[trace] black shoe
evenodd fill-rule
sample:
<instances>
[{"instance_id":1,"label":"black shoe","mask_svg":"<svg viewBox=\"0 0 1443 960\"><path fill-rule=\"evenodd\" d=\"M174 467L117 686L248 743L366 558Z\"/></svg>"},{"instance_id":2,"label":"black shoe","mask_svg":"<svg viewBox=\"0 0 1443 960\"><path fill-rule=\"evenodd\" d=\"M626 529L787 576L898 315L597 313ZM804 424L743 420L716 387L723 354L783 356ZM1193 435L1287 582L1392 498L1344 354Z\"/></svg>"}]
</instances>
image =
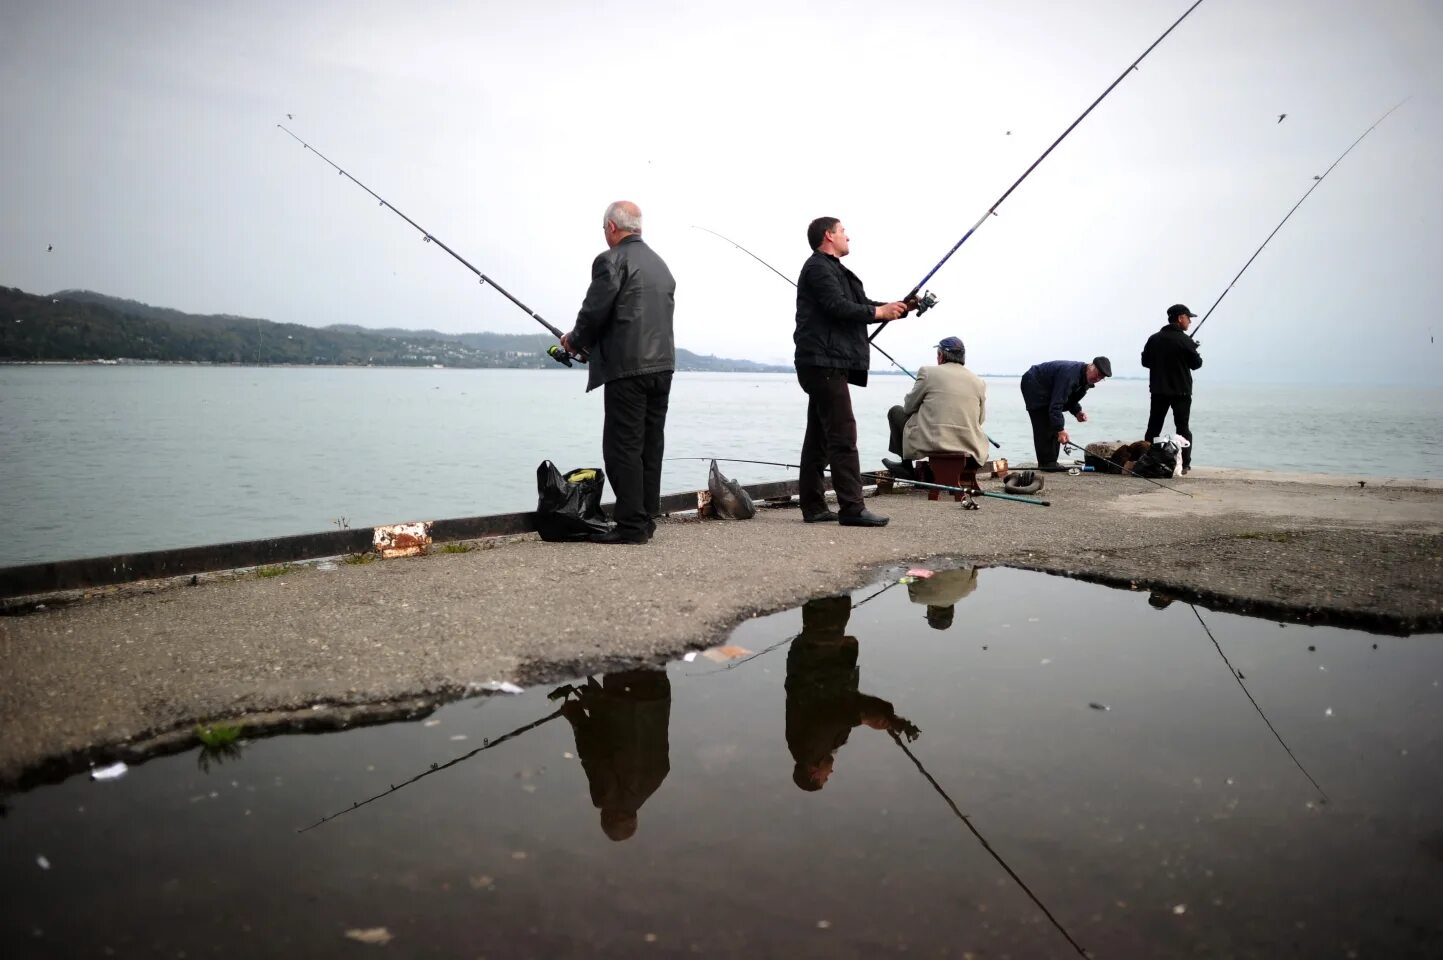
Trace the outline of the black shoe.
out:
<instances>
[{"instance_id":1,"label":"black shoe","mask_svg":"<svg viewBox=\"0 0 1443 960\"><path fill-rule=\"evenodd\" d=\"M616 544L639 545L647 543L649 539L645 534L639 535L627 534L613 528L606 533L589 535L588 539L591 543L604 544Z\"/></svg>"},{"instance_id":2,"label":"black shoe","mask_svg":"<svg viewBox=\"0 0 1443 960\"><path fill-rule=\"evenodd\" d=\"M845 526L880 527L887 525L889 518L884 516L878 515L864 508L860 513L840 515L838 519L839 524Z\"/></svg>"},{"instance_id":3,"label":"black shoe","mask_svg":"<svg viewBox=\"0 0 1443 960\"><path fill-rule=\"evenodd\" d=\"M1181 474L1186 475L1190 473L1191 467L1190 465L1185 465L1182 467Z\"/></svg>"},{"instance_id":4,"label":"black shoe","mask_svg":"<svg viewBox=\"0 0 1443 960\"><path fill-rule=\"evenodd\" d=\"M918 479L914 468L911 462L904 460L900 461L884 458L881 462L891 475L898 480L910 480L914 481Z\"/></svg>"},{"instance_id":5,"label":"black shoe","mask_svg":"<svg viewBox=\"0 0 1443 960\"><path fill-rule=\"evenodd\" d=\"M839 517L837 513L827 508L822 511L810 514L803 514L803 520L807 523L833 522L838 521Z\"/></svg>"}]
</instances>

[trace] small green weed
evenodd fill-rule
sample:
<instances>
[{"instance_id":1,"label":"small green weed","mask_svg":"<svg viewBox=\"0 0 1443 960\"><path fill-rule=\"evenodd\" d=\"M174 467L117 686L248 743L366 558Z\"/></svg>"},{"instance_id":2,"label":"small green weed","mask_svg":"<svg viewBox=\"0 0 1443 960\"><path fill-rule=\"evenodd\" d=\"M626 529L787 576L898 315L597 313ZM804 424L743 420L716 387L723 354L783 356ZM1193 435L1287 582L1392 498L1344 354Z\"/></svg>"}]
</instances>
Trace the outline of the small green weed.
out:
<instances>
[{"instance_id":1,"label":"small green weed","mask_svg":"<svg viewBox=\"0 0 1443 960\"><path fill-rule=\"evenodd\" d=\"M447 554L463 554L471 552L475 549L474 545L463 542L454 542L441 545L440 552Z\"/></svg>"},{"instance_id":2,"label":"small green weed","mask_svg":"<svg viewBox=\"0 0 1443 960\"><path fill-rule=\"evenodd\" d=\"M290 571L291 567L287 564L259 567L256 571L256 576L260 578L272 578L281 576Z\"/></svg>"},{"instance_id":3,"label":"small green weed","mask_svg":"<svg viewBox=\"0 0 1443 960\"><path fill-rule=\"evenodd\" d=\"M243 731L243 725L229 725L217 724L208 726L197 725L195 730L197 737L204 746L213 749L231 745L238 741Z\"/></svg>"},{"instance_id":4,"label":"small green weed","mask_svg":"<svg viewBox=\"0 0 1443 960\"><path fill-rule=\"evenodd\" d=\"M1237 535L1237 539L1264 540L1279 543L1289 543L1296 539L1295 534L1287 531L1249 531Z\"/></svg>"},{"instance_id":5,"label":"small green weed","mask_svg":"<svg viewBox=\"0 0 1443 960\"><path fill-rule=\"evenodd\" d=\"M378 558L375 553L367 552L347 555L342 561L349 565L365 565L373 562Z\"/></svg>"}]
</instances>

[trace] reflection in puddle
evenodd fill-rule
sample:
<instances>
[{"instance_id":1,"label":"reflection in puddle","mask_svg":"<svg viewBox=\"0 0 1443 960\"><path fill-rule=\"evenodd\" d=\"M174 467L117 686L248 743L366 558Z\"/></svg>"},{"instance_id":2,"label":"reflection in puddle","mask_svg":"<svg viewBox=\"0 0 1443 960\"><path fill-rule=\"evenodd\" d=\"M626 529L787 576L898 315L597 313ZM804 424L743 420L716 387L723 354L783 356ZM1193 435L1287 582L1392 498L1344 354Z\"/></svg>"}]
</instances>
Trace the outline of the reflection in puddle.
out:
<instances>
[{"instance_id":1,"label":"reflection in puddle","mask_svg":"<svg viewBox=\"0 0 1443 960\"><path fill-rule=\"evenodd\" d=\"M72 780L14 796L0 829L0 932L8 955L343 956L381 948L401 956L873 955L1170 957L1175 956L1437 956L1443 948L1443 809L1443 650L1436 637L1397 638L1252 620L1038 574L991 569L914 574L743 625L713 657L607 673L555 687L454 703L419 721L319 735L214 743L196 755L153 759L110 781Z\"/></svg>"}]
</instances>

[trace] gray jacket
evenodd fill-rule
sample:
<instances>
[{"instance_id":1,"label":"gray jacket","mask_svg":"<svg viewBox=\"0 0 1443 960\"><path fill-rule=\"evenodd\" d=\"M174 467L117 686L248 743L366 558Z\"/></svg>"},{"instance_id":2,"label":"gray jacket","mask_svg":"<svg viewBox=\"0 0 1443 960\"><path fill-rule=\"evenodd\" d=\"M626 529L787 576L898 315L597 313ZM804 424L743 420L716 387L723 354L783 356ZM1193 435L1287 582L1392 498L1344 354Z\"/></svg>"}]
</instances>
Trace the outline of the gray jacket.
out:
<instances>
[{"instance_id":1,"label":"gray jacket","mask_svg":"<svg viewBox=\"0 0 1443 960\"><path fill-rule=\"evenodd\" d=\"M616 379L675 370L673 323L675 300L675 281L663 260L635 234L595 257L592 267L592 281L569 337L573 348L589 354L588 392Z\"/></svg>"},{"instance_id":2,"label":"gray jacket","mask_svg":"<svg viewBox=\"0 0 1443 960\"><path fill-rule=\"evenodd\" d=\"M916 381L902 404L908 418L903 433L903 455L908 459L918 459L932 455L950 455L969 454L980 464L987 460L987 440L983 428L986 409L986 383L964 365L949 362L936 366L918 367Z\"/></svg>"}]
</instances>

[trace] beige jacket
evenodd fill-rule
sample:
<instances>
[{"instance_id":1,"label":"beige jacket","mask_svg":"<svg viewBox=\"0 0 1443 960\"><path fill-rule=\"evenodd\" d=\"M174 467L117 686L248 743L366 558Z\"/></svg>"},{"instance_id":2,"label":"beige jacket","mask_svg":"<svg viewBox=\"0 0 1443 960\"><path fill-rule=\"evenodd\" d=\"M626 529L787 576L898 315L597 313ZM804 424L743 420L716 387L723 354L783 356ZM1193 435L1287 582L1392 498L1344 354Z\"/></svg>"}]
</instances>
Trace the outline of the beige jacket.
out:
<instances>
[{"instance_id":1,"label":"beige jacket","mask_svg":"<svg viewBox=\"0 0 1443 960\"><path fill-rule=\"evenodd\" d=\"M969 454L980 464L986 461L988 449L984 431L986 384L968 368L955 362L918 368L916 382L902 404L908 417L903 434L903 456L908 459L918 459L934 455L952 455Z\"/></svg>"}]
</instances>

